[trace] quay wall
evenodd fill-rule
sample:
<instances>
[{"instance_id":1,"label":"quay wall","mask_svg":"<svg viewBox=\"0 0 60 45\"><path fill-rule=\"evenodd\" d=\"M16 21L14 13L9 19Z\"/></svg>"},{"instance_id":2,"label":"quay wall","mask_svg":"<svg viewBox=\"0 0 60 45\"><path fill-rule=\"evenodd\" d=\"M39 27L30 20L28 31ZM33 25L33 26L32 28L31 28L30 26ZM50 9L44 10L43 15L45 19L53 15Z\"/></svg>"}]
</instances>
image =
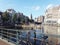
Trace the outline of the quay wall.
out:
<instances>
[{"instance_id":1,"label":"quay wall","mask_svg":"<svg viewBox=\"0 0 60 45\"><path fill-rule=\"evenodd\" d=\"M23 29L40 29L41 27L41 25L22 25Z\"/></svg>"}]
</instances>

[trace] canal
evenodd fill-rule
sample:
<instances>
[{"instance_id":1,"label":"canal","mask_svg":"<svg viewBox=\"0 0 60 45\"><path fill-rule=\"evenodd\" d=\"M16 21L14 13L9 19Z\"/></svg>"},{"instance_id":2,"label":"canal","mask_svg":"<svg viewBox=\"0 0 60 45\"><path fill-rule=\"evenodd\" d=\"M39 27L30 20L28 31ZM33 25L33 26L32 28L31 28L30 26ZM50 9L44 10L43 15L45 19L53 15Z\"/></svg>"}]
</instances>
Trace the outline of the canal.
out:
<instances>
[{"instance_id":1,"label":"canal","mask_svg":"<svg viewBox=\"0 0 60 45\"><path fill-rule=\"evenodd\" d=\"M8 40L6 41L11 42L15 44L16 45L60 45L60 27L48 26L44 26L43 28L34 30L24 30L10 29L0 29L0 37L3 39Z\"/></svg>"}]
</instances>

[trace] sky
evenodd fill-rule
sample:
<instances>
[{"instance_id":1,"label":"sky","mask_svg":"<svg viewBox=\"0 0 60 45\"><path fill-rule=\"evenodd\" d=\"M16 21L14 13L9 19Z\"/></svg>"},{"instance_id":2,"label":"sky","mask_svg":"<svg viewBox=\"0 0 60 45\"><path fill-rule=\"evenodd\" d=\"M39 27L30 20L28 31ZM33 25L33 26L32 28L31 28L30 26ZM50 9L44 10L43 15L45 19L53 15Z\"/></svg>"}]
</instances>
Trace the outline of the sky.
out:
<instances>
[{"instance_id":1,"label":"sky","mask_svg":"<svg viewBox=\"0 0 60 45\"><path fill-rule=\"evenodd\" d=\"M11 8L15 10L16 12L20 12L29 17L30 17L31 13L33 17L33 18L44 15L46 10L47 9L52 6L55 5L60 5L60 0L0 0L0 11L6 11L7 9L11 9Z\"/></svg>"}]
</instances>

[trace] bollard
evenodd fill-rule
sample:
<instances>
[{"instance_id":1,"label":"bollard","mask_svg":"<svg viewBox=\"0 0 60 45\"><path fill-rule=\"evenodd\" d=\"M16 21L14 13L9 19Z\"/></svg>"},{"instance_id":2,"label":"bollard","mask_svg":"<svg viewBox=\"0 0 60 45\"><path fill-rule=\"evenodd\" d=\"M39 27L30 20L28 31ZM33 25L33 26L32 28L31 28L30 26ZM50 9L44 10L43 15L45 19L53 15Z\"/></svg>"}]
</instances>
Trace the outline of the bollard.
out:
<instances>
[{"instance_id":1,"label":"bollard","mask_svg":"<svg viewBox=\"0 0 60 45\"><path fill-rule=\"evenodd\" d=\"M34 32L34 45L36 45L36 38L35 40L36 36L36 32Z\"/></svg>"}]
</instances>

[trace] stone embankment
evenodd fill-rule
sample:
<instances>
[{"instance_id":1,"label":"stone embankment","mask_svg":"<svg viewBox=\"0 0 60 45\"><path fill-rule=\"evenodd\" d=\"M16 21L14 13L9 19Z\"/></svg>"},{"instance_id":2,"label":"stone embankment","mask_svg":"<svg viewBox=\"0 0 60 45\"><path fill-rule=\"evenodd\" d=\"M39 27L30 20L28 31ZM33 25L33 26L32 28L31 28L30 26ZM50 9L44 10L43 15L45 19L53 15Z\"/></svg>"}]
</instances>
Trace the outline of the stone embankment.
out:
<instances>
[{"instance_id":1,"label":"stone embankment","mask_svg":"<svg viewBox=\"0 0 60 45\"><path fill-rule=\"evenodd\" d=\"M41 29L42 27L42 25L32 24L28 24L30 25L16 25L14 26L21 27L24 29Z\"/></svg>"},{"instance_id":2,"label":"stone embankment","mask_svg":"<svg viewBox=\"0 0 60 45\"><path fill-rule=\"evenodd\" d=\"M31 24L29 25L22 25L23 29L41 29L42 26L41 25L37 25Z\"/></svg>"}]
</instances>

